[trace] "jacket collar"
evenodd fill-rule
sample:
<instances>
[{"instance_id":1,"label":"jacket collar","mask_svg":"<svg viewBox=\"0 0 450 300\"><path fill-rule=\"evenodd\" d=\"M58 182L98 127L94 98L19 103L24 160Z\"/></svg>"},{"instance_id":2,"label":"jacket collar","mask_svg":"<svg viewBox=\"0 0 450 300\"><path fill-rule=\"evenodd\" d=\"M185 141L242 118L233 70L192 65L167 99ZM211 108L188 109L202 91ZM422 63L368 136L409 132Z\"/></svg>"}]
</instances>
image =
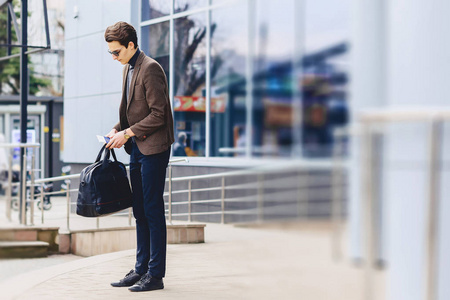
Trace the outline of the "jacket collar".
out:
<instances>
[{"instance_id":1,"label":"jacket collar","mask_svg":"<svg viewBox=\"0 0 450 300\"><path fill-rule=\"evenodd\" d=\"M140 69L140 68L145 57L145 55L141 50L139 54L137 57L130 85L127 102L127 110L131 102L132 97L134 93L134 88L137 76L138 76ZM124 88L125 88L126 80L128 73L130 69L130 64L127 69L126 73L124 77ZM124 89L123 93L126 94L125 90Z\"/></svg>"}]
</instances>

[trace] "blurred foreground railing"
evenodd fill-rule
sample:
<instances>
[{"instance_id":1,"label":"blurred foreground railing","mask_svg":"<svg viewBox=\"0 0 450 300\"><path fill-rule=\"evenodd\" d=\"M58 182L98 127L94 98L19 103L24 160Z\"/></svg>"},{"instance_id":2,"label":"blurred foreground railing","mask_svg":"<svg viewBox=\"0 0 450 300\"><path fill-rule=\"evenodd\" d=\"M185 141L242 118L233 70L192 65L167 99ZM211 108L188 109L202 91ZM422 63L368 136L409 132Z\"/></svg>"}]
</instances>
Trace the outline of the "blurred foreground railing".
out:
<instances>
[{"instance_id":1,"label":"blurred foreground railing","mask_svg":"<svg viewBox=\"0 0 450 300\"><path fill-rule=\"evenodd\" d=\"M444 122L450 121L450 111L438 111L422 110L420 111L383 111L367 112L360 115L360 122L357 135L361 138L360 148L362 155L361 167L362 173L361 187L362 195L362 216L365 221L363 225L363 230L366 237L365 248L365 256L367 260L365 276L365 299L373 299L373 290L375 266L377 261L376 252L378 248L380 224L376 223L380 219L379 202L379 192L376 186L382 175L378 168L380 163L378 155L380 136L384 135L383 124L396 124L402 122L416 122L428 124L428 161L427 174L428 188L426 206L426 252L424 273L426 278L425 299L430 300L437 300L437 277L439 264L436 256L438 245L437 235L439 220L439 203L441 184L440 166L442 162L443 128Z\"/></svg>"},{"instance_id":2,"label":"blurred foreground railing","mask_svg":"<svg viewBox=\"0 0 450 300\"><path fill-rule=\"evenodd\" d=\"M36 149L40 147L40 144L34 143L11 143L7 144L0 144L1 149L5 149L24 148L23 160L23 164L20 169L20 182L25 182L27 177L27 168L28 153L29 149ZM12 221L11 216L11 204L12 198L11 196L13 184L12 182L13 174L13 161L11 153L8 153L8 168L7 185L6 212L6 216L9 221ZM19 189L17 194L20 211L20 220L19 220L21 224L26 224L26 210L25 199L24 195L26 195L26 185L24 184L21 189ZM35 165L35 154L33 151L31 158L31 164L30 168L33 175L37 170L34 169ZM20 186L20 183L16 184Z\"/></svg>"}]
</instances>

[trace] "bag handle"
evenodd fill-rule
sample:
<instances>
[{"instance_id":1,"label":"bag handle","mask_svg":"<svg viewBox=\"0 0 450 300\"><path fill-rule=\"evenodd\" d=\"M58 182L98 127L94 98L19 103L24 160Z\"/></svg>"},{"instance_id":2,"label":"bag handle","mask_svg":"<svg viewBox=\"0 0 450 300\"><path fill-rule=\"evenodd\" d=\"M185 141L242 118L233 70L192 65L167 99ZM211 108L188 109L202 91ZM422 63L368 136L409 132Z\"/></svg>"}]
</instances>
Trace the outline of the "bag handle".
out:
<instances>
[{"instance_id":1,"label":"bag handle","mask_svg":"<svg viewBox=\"0 0 450 300\"><path fill-rule=\"evenodd\" d=\"M114 152L114 149L106 149L106 144L103 145L96 159L96 161L95 161L96 163L100 161L101 157L102 156L103 152L106 149L106 151L105 151L105 157L104 157L104 161L107 161L110 158L110 152L112 155L115 161L117 161L117 158L116 158L115 152Z\"/></svg>"}]
</instances>

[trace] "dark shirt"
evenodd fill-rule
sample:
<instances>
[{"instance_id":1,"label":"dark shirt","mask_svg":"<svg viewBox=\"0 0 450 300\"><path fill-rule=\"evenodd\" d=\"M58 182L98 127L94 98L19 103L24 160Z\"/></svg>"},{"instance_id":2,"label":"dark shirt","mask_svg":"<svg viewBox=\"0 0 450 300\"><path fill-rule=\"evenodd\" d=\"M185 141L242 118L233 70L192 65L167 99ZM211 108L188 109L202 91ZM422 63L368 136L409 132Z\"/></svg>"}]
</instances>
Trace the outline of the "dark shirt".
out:
<instances>
[{"instance_id":1,"label":"dark shirt","mask_svg":"<svg viewBox=\"0 0 450 300\"><path fill-rule=\"evenodd\" d=\"M135 65L138 57L141 51L140 52L139 47L128 63L130 66L130 71L128 72L127 83L126 95L127 99L129 99L128 95L129 95L130 86L133 74L134 68Z\"/></svg>"},{"instance_id":2,"label":"dark shirt","mask_svg":"<svg viewBox=\"0 0 450 300\"><path fill-rule=\"evenodd\" d=\"M139 47L136 52L130 60L129 60L128 64L130 64L130 68L134 68L135 65L138 57L141 51L140 52Z\"/></svg>"}]
</instances>

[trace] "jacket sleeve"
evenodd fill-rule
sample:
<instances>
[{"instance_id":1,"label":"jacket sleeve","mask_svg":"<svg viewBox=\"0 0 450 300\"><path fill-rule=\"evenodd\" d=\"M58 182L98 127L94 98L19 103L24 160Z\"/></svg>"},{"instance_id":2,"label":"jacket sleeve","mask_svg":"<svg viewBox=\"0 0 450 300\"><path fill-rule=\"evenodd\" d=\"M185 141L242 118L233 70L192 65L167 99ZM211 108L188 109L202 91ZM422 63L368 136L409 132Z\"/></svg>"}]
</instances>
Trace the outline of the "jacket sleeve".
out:
<instances>
[{"instance_id":1,"label":"jacket sleeve","mask_svg":"<svg viewBox=\"0 0 450 300\"><path fill-rule=\"evenodd\" d=\"M119 121L113 128L117 130L118 131L120 131L121 130L120 123Z\"/></svg>"},{"instance_id":2,"label":"jacket sleeve","mask_svg":"<svg viewBox=\"0 0 450 300\"><path fill-rule=\"evenodd\" d=\"M167 87L165 75L161 67L156 64L152 64L144 70L140 70L144 72L144 84L146 101L148 105L150 113L140 121L130 127L133 133L140 139L144 139L165 125L165 115L168 111L169 99L167 93Z\"/></svg>"}]
</instances>

